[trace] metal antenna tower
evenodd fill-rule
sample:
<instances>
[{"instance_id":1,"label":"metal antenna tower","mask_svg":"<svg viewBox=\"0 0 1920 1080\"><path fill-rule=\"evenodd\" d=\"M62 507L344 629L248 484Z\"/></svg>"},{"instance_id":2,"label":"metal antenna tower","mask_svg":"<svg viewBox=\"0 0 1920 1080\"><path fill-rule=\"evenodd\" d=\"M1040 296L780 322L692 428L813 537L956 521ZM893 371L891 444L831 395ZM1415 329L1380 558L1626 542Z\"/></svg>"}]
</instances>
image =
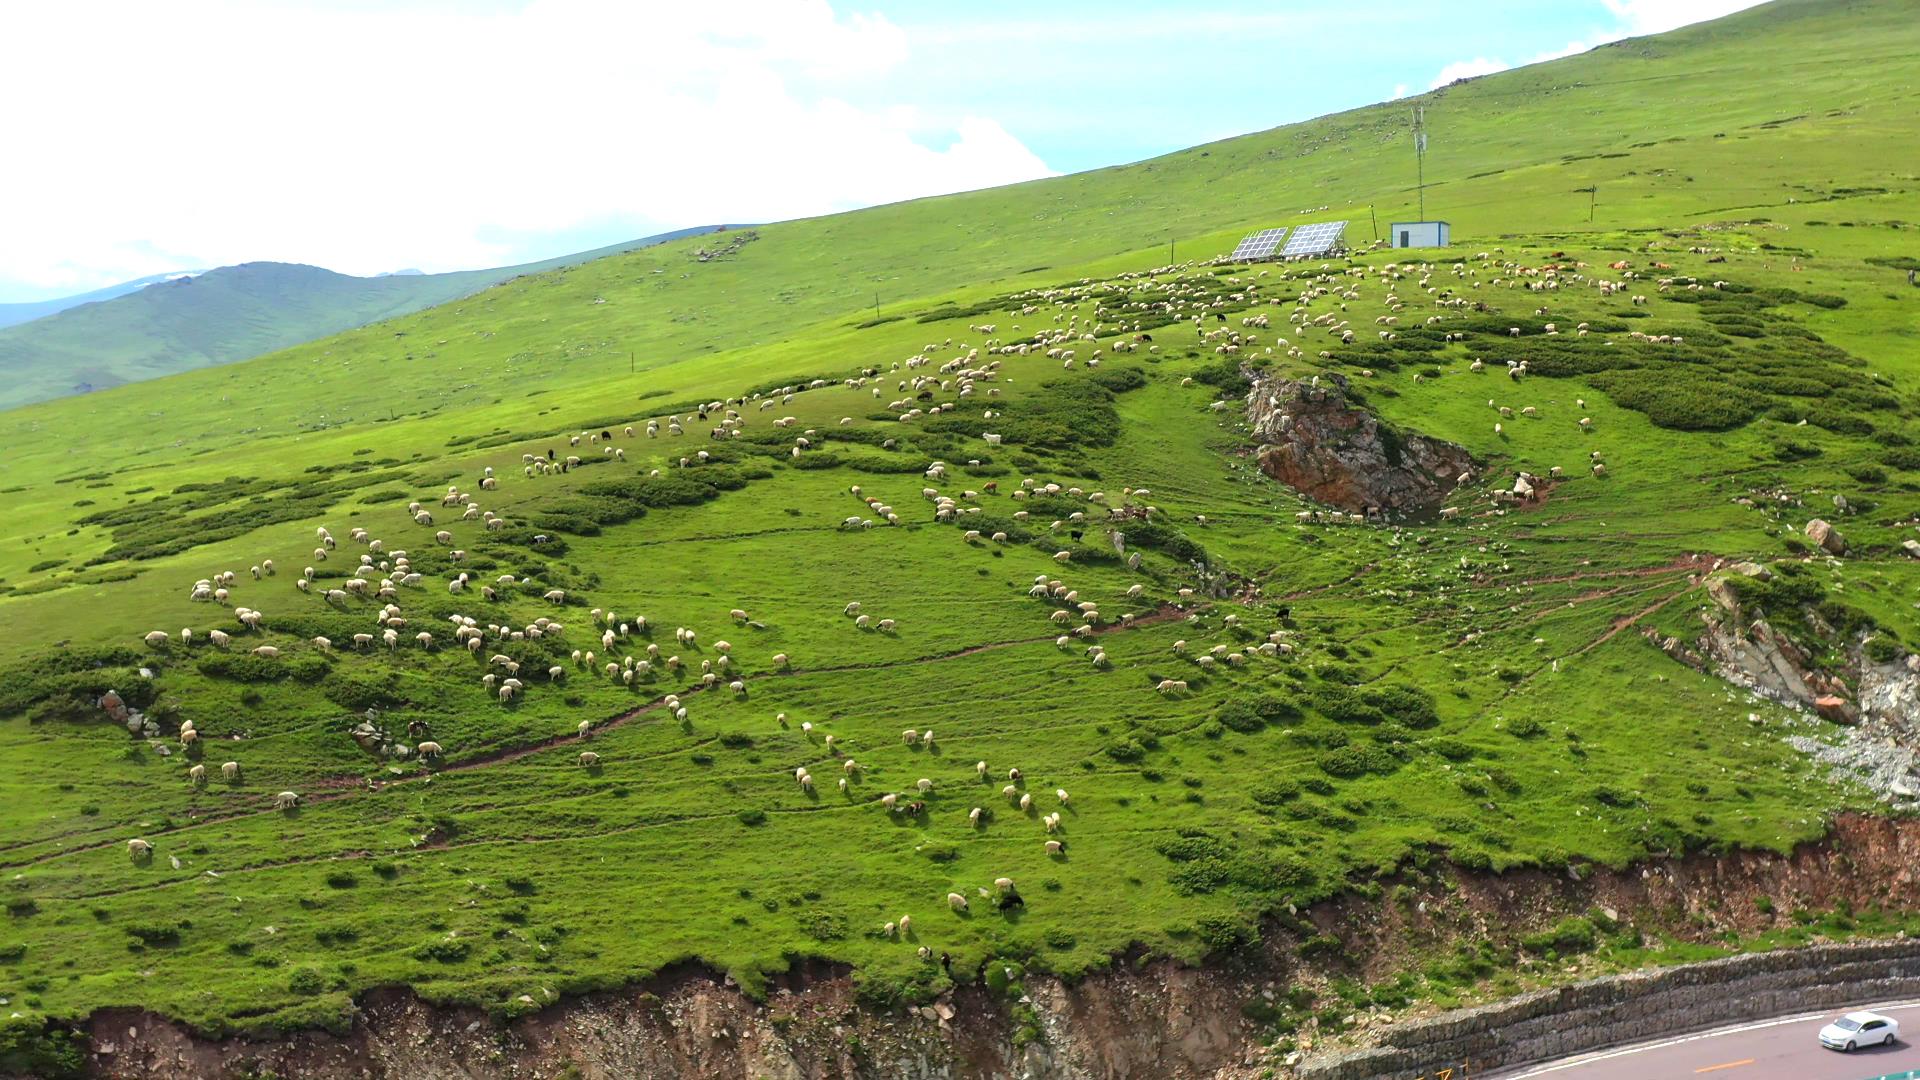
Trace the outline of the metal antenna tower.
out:
<instances>
[{"instance_id":1,"label":"metal antenna tower","mask_svg":"<svg viewBox=\"0 0 1920 1080\"><path fill-rule=\"evenodd\" d=\"M1424 124L1424 106L1415 106L1412 112L1413 122L1412 128L1416 153L1417 169L1418 213L1419 220L1425 221L1424 204L1424 156L1427 146L1427 134Z\"/></svg>"}]
</instances>

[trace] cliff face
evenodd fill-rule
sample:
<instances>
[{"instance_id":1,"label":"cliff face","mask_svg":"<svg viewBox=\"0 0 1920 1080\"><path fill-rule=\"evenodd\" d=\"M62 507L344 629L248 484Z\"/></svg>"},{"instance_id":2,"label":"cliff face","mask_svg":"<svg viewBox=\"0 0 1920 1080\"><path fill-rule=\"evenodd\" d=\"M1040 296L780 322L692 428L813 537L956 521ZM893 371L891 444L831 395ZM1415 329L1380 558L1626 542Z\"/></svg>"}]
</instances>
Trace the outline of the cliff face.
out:
<instances>
[{"instance_id":1,"label":"cliff face","mask_svg":"<svg viewBox=\"0 0 1920 1080\"><path fill-rule=\"evenodd\" d=\"M1256 379L1247 400L1247 415L1259 447L1256 457L1263 471L1312 499L1354 513L1412 518L1433 513L1474 464L1465 448L1436 438L1399 432L1348 400L1348 381L1340 375L1323 375L1312 381L1272 378Z\"/></svg>"}]
</instances>

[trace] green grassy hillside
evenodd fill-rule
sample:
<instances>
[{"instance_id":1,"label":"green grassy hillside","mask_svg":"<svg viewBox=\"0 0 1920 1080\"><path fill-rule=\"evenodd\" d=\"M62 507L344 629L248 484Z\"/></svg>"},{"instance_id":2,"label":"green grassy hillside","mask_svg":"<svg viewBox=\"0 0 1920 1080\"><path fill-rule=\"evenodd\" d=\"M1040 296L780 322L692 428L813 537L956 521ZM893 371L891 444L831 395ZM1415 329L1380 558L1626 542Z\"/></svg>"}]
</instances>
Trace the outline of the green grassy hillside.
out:
<instances>
[{"instance_id":1,"label":"green grassy hillside","mask_svg":"<svg viewBox=\"0 0 1920 1080\"><path fill-rule=\"evenodd\" d=\"M929 995L998 959L1071 974L1105 967L1130 948L1197 961L1244 945L1267 918L1438 858L1487 868L1613 866L1680 851L1781 848L1822 835L1827 813L1870 803L1782 740L1834 731L1674 663L1641 633L1693 633L1712 559L1759 559L1894 657L1920 644L1920 564L1899 553L1920 511L1920 297L1900 268L1919 255L1920 177L1886 147L1916 135L1920 32L1905 3L1777 3L1719 22L1429 94L1431 208L1453 222L1460 249L1245 268L1208 263L1257 225L1408 214L1404 106L1371 108L1085 175L669 244L541 275L253 361L0 414L10 473L0 561L0 857L11 913L0 926L0 993L31 1019L142 1004L212 1027L339 1022L356 991L393 982L510 1013L697 957L756 993L769 973L811 956L854 963L868 1004ZM1450 522L1389 527L1301 522L1302 500L1258 474L1246 456L1241 365L1303 377L1339 372L1393 424L1460 442L1483 464ZM1853 546L1846 561L1807 560L1797 528L1816 511L1835 518ZM1567 472L1537 506L1496 504L1515 470ZM96 703L109 688L156 725L134 738ZM1443 997L1485 973L1434 966L1415 992ZM364 748L351 733L363 721L432 760ZM223 602L191 599L196 580L236 574ZM1326 315L1359 331L1351 344L1306 323Z\"/></svg>"},{"instance_id":2,"label":"green grassy hillside","mask_svg":"<svg viewBox=\"0 0 1920 1080\"><path fill-rule=\"evenodd\" d=\"M302 265L260 262L227 267L129 292L123 289L78 305L4 305L38 313L0 324L0 371L7 379L0 391L0 409L147 380L192 369L228 363L453 300L523 274L536 273L711 231L704 228L677 231L579 254L516 266L438 274L405 274L360 278Z\"/></svg>"}]
</instances>

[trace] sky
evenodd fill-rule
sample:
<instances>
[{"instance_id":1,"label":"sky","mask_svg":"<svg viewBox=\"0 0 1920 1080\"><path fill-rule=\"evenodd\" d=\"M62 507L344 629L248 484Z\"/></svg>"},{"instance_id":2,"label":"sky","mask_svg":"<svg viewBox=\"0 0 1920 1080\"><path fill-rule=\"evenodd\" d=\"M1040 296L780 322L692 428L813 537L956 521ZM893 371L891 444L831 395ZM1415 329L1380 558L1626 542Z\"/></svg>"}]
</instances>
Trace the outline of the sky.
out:
<instances>
[{"instance_id":1,"label":"sky","mask_svg":"<svg viewBox=\"0 0 1920 1080\"><path fill-rule=\"evenodd\" d=\"M692 225L772 221L1049 176L1128 161L1426 90L1446 83L1731 13L1756 0L1412 0L1145 2L1141 0L695 0L25 0L0 6L0 99L9 103L7 165L0 169L0 303L54 298L152 274L262 260L303 262L358 275L413 268L434 272L527 262Z\"/></svg>"}]
</instances>

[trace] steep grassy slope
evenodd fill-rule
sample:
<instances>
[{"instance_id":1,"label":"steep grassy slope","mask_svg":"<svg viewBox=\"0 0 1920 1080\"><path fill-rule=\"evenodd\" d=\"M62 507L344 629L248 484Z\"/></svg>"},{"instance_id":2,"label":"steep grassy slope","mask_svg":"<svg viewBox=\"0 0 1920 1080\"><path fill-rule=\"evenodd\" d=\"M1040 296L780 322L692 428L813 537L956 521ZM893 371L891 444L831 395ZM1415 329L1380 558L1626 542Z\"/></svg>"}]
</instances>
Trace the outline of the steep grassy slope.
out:
<instances>
[{"instance_id":1,"label":"steep grassy slope","mask_svg":"<svg viewBox=\"0 0 1920 1080\"><path fill-rule=\"evenodd\" d=\"M1281 267L1170 266L1142 224L1163 213L1195 257L1221 254L1240 230L1307 206L1404 199L1394 110L1363 111L1082 177L729 234L543 275L257 361L0 415L11 463L0 598L0 857L11 913L0 927L0 992L36 1020L118 1003L157 1007L212 1027L340 1021L355 991L395 981L511 1013L698 957L753 988L803 957L853 962L874 1005L1026 965L1076 973L1132 949L1195 960L1235 950L1269 917L1440 857L1480 867L1623 865L1656 852L1790 846L1867 799L1782 741L1833 731L1673 663L1639 632L1690 633L1713 558L1793 559L1814 592L1898 655L1920 643L1920 570L1897 549L1920 512L1918 291L1887 260L1914 252L1920 181L1864 148L1869 130L1911 128L1915 34L1903 4L1787 5L1442 93L1461 156L1441 170L1463 252L1397 269L1389 253ZM1303 377L1342 372L1387 420L1464 444L1482 464L1454 522L1386 527L1300 523L1304 503L1251 468L1239 417L1240 363ZM1839 492L1851 557L1803 562L1798 526ZM1574 229L1564 205L1593 176L1626 189L1605 228ZM1569 476L1531 507L1494 503L1517 469ZM158 735L133 739L96 704L109 687L156 722ZM362 719L438 760L366 752L348 734ZM365 555L404 619L342 590ZM1437 995L1486 973L1437 965L1411 985ZM507 523L496 531L440 502L451 484ZM188 599L195 580L237 572L224 604ZM477 654L453 641L455 615L487 630ZM1347 320L1354 343L1288 318ZM727 407L738 410L739 436L710 438ZM1017 349L1069 326L1085 340ZM508 661L526 686L502 703ZM1626 912L1629 936L1662 913Z\"/></svg>"},{"instance_id":2,"label":"steep grassy slope","mask_svg":"<svg viewBox=\"0 0 1920 1080\"><path fill-rule=\"evenodd\" d=\"M712 231L698 227L519 266L439 274L400 274L360 278L302 265L257 262L228 267L130 292L123 289L80 304L61 304L0 331L1 409L245 359L373 321L413 312L470 294L513 277L558 268Z\"/></svg>"}]
</instances>

